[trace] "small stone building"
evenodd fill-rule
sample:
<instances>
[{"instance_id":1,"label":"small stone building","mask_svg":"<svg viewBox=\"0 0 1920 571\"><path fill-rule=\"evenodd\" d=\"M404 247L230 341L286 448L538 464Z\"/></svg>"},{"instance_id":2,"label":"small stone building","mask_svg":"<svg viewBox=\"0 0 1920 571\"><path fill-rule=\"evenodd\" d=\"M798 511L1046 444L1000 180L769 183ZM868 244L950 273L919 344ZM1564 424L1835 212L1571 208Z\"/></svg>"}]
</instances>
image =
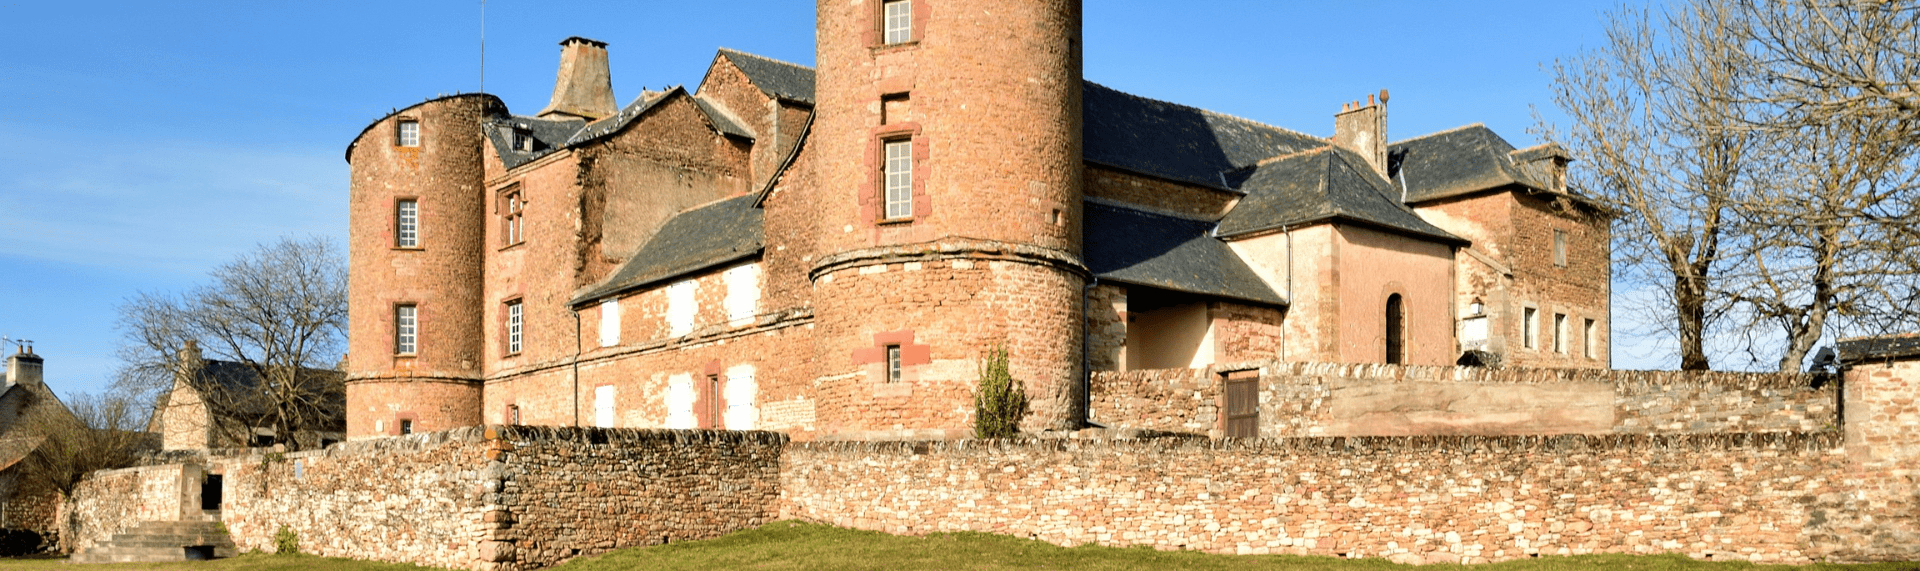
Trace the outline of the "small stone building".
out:
<instances>
[{"instance_id":1,"label":"small stone building","mask_svg":"<svg viewBox=\"0 0 1920 571\"><path fill-rule=\"evenodd\" d=\"M1336 106L1331 136L1315 135L1117 91L1082 78L1079 0L864 0L820 4L816 69L722 48L698 85L643 92L622 107L612 93L605 42L567 38L551 102L534 114L517 114L492 94L432 98L374 121L349 145L351 260L347 436L358 439L487 423L778 430L799 438L941 438L967 434L979 360L990 345L1005 345L1032 401L1027 430L1075 429L1085 422L1091 373L1267 360L1432 365L1497 361L1509 366L1606 368L1609 345L1608 213L1566 186L1567 153L1552 144L1519 150L1481 124L1396 140L1387 133L1388 92Z\"/></svg>"},{"instance_id":2,"label":"small stone building","mask_svg":"<svg viewBox=\"0 0 1920 571\"><path fill-rule=\"evenodd\" d=\"M344 439L345 393L340 371L302 368L297 373L301 379L283 400L267 387L260 370L248 363L203 358L197 346L190 342L175 362L172 387L161 395L148 422L147 432L159 435L164 451L205 451L210 449L268 447L294 440L303 448L321 447ZM278 402L284 401L291 411L295 426L278 427L274 413Z\"/></svg>"},{"instance_id":3,"label":"small stone building","mask_svg":"<svg viewBox=\"0 0 1920 571\"><path fill-rule=\"evenodd\" d=\"M0 390L0 529L14 530L21 529L47 534L54 530L55 517L60 499L58 492L37 487L23 477L20 464L39 447L49 431L71 426L74 421L73 415L44 382L44 358L34 353L31 346L22 345L17 353L6 358L5 385Z\"/></svg>"}]
</instances>

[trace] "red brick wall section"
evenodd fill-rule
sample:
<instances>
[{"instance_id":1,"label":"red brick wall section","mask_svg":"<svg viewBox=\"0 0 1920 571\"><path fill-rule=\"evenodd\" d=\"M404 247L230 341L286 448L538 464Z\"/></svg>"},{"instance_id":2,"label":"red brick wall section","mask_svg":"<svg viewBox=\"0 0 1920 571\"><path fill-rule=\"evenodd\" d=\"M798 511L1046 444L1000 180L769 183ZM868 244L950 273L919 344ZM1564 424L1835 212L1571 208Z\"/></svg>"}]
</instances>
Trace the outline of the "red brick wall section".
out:
<instances>
[{"instance_id":1,"label":"red brick wall section","mask_svg":"<svg viewBox=\"0 0 1920 571\"><path fill-rule=\"evenodd\" d=\"M1816 496L1816 515L1831 518L1833 531L1820 539L1844 542L1846 559L1910 561L1916 559L1914 546L1920 545L1920 439L1915 436L1914 427L1920 424L1920 361L1910 357L1900 360L1883 360L1856 364L1844 374L1845 426L1851 470L1844 475L1846 492Z\"/></svg>"},{"instance_id":2,"label":"red brick wall section","mask_svg":"<svg viewBox=\"0 0 1920 571\"><path fill-rule=\"evenodd\" d=\"M349 439L372 438L397 434L400 419L410 417L414 422L414 432L428 432L477 425L481 423L482 385L477 381L411 378L391 379L361 379L348 383L347 407L347 432Z\"/></svg>"},{"instance_id":3,"label":"red brick wall section","mask_svg":"<svg viewBox=\"0 0 1920 571\"><path fill-rule=\"evenodd\" d=\"M1279 308L1222 301L1209 303L1209 310L1214 321L1216 346L1215 351L1215 361L1223 363L1279 359L1282 355L1282 345L1284 341L1283 320L1283 311Z\"/></svg>"}]
</instances>

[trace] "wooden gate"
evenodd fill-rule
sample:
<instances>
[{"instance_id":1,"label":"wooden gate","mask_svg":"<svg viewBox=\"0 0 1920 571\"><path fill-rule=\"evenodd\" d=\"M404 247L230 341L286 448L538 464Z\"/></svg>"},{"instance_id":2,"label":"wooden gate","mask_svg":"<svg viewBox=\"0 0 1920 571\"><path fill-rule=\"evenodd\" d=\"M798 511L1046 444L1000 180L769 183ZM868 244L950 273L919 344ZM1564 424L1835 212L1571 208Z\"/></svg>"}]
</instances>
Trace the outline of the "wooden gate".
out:
<instances>
[{"instance_id":1,"label":"wooden gate","mask_svg":"<svg viewBox=\"0 0 1920 571\"><path fill-rule=\"evenodd\" d=\"M1226 374L1224 385L1225 436L1231 438L1257 438L1259 434L1259 408L1258 404L1259 390L1259 371L1234 371Z\"/></svg>"}]
</instances>

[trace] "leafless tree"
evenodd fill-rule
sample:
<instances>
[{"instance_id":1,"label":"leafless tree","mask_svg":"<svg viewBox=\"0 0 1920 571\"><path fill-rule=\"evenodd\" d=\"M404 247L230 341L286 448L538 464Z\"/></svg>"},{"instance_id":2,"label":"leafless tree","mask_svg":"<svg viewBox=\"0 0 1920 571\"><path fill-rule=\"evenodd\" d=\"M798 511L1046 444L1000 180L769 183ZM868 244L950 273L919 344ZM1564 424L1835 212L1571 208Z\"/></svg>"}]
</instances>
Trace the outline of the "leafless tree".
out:
<instances>
[{"instance_id":1,"label":"leafless tree","mask_svg":"<svg viewBox=\"0 0 1920 571\"><path fill-rule=\"evenodd\" d=\"M1739 237L1729 233L1734 208L1765 179L1752 158L1770 144L1761 132L1723 127L1740 122L1751 111L1721 94L1747 90L1752 77L1741 70L1753 60L1744 43L1715 41L1727 36L1738 15L1725 7L1702 4L1668 12L1628 9L1611 14L1606 44L1597 50L1553 64L1555 101L1572 121L1564 132L1543 124L1544 137L1563 143L1578 159L1571 183L1622 214L1617 220L1615 254L1620 278L1662 291L1665 300L1657 306L1639 308L1665 318L1650 321L1667 324L1678 339L1681 369L1700 370L1711 368L1704 341L1716 317L1729 306L1714 293L1725 247Z\"/></svg>"},{"instance_id":2,"label":"leafless tree","mask_svg":"<svg viewBox=\"0 0 1920 571\"><path fill-rule=\"evenodd\" d=\"M297 438L303 432L340 430L343 391L337 366L343 352L347 313L345 262L335 247L323 239L283 240L259 247L212 271L212 282L180 295L142 293L119 306L124 337L120 353L123 364L119 387L162 403L179 396L178 386L192 389L188 401L197 400L216 414L209 424L226 442L251 443L255 426L272 429L279 442L296 449L319 444ZM226 362L224 367L206 366L215 359Z\"/></svg>"},{"instance_id":3,"label":"leafless tree","mask_svg":"<svg viewBox=\"0 0 1920 571\"><path fill-rule=\"evenodd\" d=\"M24 490L49 490L70 498L75 487L86 474L99 470L119 468L133 465L140 455L153 447L152 437L139 430L140 407L128 398L110 393L95 395L83 393L69 399L64 406L35 406L34 412L21 419L24 433L36 435L38 446L19 463L17 485ZM40 398L52 398L50 393Z\"/></svg>"}]
</instances>

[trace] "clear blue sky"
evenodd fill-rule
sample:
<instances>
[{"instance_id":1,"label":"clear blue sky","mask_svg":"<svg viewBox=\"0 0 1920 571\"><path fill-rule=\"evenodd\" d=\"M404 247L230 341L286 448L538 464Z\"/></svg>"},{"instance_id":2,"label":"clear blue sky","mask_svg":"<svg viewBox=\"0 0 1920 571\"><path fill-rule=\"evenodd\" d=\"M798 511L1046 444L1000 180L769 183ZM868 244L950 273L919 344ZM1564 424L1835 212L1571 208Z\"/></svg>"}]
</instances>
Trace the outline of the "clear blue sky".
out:
<instances>
[{"instance_id":1,"label":"clear blue sky","mask_svg":"<svg viewBox=\"0 0 1920 571\"><path fill-rule=\"evenodd\" d=\"M370 120L437 94L480 90L480 1L237 2L0 1L0 275L0 335L35 340L50 384L62 394L103 389L114 370L115 305L138 291L181 291L202 280L209 269L245 250L283 235L325 235L345 245L347 169L343 149ZM1390 130L1395 140L1479 121L1519 146L1531 144L1532 107L1557 120L1541 65L1599 44L1607 1L1413 2L1260 2L1213 0L1085 0L1085 69L1088 79L1139 95L1182 103L1324 136L1339 105L1385 88L1392 94ZM697 83L718 46L804 64L813 64L813 3L802 0L678 2L493 0L486 5L486 88L521 113L537 112L551 94L561 39L575 34L609 42L616 95L623 104L646 88ZM1670 360L1625 349L1657 340L1617 338L1616 367L1654 367Z\"/></svg>"}]
</instances>

